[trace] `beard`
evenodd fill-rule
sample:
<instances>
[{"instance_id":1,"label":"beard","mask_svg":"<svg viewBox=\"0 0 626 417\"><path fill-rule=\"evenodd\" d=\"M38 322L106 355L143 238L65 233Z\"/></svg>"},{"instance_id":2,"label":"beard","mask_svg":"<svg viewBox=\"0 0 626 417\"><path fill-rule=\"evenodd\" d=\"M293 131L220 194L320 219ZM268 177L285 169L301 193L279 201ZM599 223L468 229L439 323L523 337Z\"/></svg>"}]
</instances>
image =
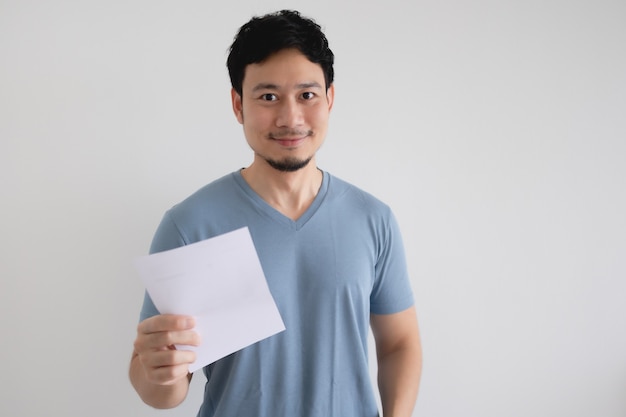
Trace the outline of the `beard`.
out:
<instances>
[{"instance_id":1,"label":"beard","mask_svg":"<svg viewBox=\"0 0 626 417\"><path fill-rule=\"evenodd\" d=\"M264 158L267 163L273 168L279 171L284 172L294 172L299 170L307 166L312 159L312 156L305 159L299 159L291 157L286 158L282 160L275 160L268 158Z\"/></svg>"}]
</instances>

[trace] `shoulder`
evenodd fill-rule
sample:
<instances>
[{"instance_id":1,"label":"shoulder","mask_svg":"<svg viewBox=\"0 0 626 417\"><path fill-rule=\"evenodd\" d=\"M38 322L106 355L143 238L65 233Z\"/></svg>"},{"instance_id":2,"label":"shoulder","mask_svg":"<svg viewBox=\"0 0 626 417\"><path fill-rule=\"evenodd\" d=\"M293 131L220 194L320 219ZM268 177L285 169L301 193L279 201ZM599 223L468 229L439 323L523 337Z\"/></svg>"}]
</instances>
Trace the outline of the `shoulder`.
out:
<instances>
[{"instance_id":1,"label":"shoulder","mask_svg":"<svg viewBox=\"0 0 626 417\"><path fill-rule=\"evenodd\" d=\"M245 204L246 195L237 180L237 172L226 175L204 186L179 203L170 208L165 214L160 227L171 235L178 234L182 240L186 244L209 238L219 234L231 231L242 226L244 216L240 213L248 204Z\"/></svg>"},{"instance_id":2,"label":"shoulder","mask_svg":"<svg viewBox=\"0 0 626 417\"><path fill-rule=\"evenodd\" d=\"M350 183L331 174L327 173L329 180L329 188L328 195L330 202L359 212L363 211L376 216L388 217L393 215L390 206L372 194L355 185Z\"/></svg>"},{"instance_id":3,"label":"shoulder","mask_svg":"<svg viewBox=\"0 0 626 417\"><path fill-rule=\"evenodd\" d=\"M235 173L230 173L220 178L213 181L199 189L180 202L175 205L168 210L169 215L176 218L180 217L193 216L199 211L204 212L208 209L221 205L237 194L237 190L238 186L235 177Z\"/></svg>"}]
</instances>

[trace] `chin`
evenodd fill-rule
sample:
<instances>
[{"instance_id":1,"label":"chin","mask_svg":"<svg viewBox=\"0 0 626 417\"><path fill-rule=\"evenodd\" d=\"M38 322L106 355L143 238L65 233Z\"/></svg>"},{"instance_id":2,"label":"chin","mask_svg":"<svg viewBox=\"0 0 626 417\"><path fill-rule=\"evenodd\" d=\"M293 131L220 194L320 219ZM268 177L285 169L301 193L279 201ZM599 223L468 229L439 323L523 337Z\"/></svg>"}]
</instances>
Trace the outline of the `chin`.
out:
<instances>
[{"instance_id":1,"label":"chin","mask_svg":"<svg viewBox=\"0 0 626 417\"><path fill-rule=\"evenodd\" d=\"M309 164L313 157L311 157L304 159L290 158L286 158L282 160L273 160L266 157L266 162L273 168L279 171L284 172L295 172L304 168Z\"/></svg>"}]
</instances>

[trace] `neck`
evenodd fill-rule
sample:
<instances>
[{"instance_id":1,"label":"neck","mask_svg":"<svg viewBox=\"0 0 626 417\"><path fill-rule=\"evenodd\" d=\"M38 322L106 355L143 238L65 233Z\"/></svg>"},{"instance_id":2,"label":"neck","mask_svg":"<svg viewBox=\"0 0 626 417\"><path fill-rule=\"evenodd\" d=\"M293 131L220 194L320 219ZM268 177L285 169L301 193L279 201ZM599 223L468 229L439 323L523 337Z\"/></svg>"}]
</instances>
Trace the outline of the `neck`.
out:
<instances>
[{"instance_id":1,"label":"neck","mask_svg":"<svg viewBox=\"0 0 626 417\"><path fill-rule=\"evenodd\" d=\"M242 170L242 176L254 191L264 200L279 212L293 220L297 220L308 208L315 198L321 186L322 180L322 173L317 167L313 158L306 167L293 172L284 172L274 169L266 163L259 161L255 161L249 167Z\"/></svg>"}]
</instances>

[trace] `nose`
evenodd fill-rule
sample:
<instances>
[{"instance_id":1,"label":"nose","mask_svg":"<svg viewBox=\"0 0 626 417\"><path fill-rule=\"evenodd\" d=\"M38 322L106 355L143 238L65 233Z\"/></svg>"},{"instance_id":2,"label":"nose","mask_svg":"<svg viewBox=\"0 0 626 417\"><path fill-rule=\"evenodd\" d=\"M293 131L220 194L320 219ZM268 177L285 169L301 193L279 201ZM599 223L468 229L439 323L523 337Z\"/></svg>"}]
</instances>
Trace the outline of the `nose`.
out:
<instances>
[{"instance_id":1,"label":"nose","mask_svg":"<svg viewBox=\"0 0 626 417\"><path fill-rule=\"evenodd\" d=\"M282 101L281 105L279 107L276 122L277 127L286 127L291 128L296 127L302 125L303 121L303 117L302 108L296 100L292 99L287 99Z\"/></svg>"}]
</instances>

